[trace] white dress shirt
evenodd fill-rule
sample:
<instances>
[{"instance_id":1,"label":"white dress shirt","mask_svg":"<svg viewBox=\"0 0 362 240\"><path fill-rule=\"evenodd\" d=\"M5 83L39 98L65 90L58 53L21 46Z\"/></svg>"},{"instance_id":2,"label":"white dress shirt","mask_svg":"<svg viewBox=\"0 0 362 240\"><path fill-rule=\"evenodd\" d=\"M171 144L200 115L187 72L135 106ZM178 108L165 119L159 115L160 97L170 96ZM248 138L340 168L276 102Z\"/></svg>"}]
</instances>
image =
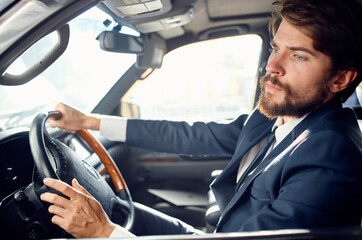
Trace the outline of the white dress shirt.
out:
<instances>
[{"instance_id":1,"label":"white dress shirt","mask_svg":"<svg viewBox=\"0 0 362 240\"><path fill-rule=\"evenodd\" d=\"M136 236L130 232L126 230L122 227L118 225L117 225L115 229L112 232L109 237L110 238L135 238Z\"/></svg>"},{"instance_id":2,"label":"white dress shirt","mask_svg":"<svg viewBox=\"0 0 362 240\"><path fill-rule=\"evenodd\" d=\"M356 92L357 98L361 106L362 106L362 86L358 86L356 89Z\"/></svg>"},{"instance_id":3,"label":"white dress shirt","mask_svg":"<svg viewBox=\"0 0 362 240\"><path fill-rule=\"evenodd\" d=\"M110 140L114 141L118 141L125 142L126 138L127 119L122 117L110 116L103 116L101 117L100 126L100 134Z\"/></svg>"},{"instance_id":4,"label":"white dress shirt","mask_svg":"<svg viewBox=\"0 0 362 240\"><path fill-rule=\"evenodd\" d=\"M279 117L272 128L272 132L276 127L275 134L275 142L272 144L264 158L290 133L307 115L304 116L293 120L285 124L282 124L283 122L282 118ZM240 163L236 180L237 183L241 177L253 160L261 148L264 142L266 141L267 137L264 138L264 139L257 144L246 153L242 159Z\"/></svg>"}]
</instances>

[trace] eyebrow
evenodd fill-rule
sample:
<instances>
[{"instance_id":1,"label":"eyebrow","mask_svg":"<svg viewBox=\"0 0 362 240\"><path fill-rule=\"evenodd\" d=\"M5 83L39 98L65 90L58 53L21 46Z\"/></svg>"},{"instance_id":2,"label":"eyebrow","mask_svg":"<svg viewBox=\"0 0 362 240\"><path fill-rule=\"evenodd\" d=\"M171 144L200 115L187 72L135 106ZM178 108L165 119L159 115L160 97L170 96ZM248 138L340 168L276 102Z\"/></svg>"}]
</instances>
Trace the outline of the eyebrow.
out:
<instances>
[{"instance_id":1,"label":"eyebrow","mask_svg":"<svg viewBox=\"0 0 362 240\"><path fill-rule=\"evenodd\" d=\"M307 53L313 56L316 56L316 54L311 50L307 48L301 47L286 47L289 49L293 51L302 51ZM272 47L276 47L277 45L273 39L272 41L271 39L270 44Z\"/></svg>"}]
</instances>

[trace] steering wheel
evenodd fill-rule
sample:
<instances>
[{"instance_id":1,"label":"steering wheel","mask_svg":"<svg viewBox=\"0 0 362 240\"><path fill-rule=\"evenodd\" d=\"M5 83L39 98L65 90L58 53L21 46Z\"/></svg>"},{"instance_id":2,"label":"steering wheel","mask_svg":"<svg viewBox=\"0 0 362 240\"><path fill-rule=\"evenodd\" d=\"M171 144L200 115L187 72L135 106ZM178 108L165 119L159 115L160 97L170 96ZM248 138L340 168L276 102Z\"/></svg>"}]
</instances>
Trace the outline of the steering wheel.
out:
<instances>
[{"instance_id":1,"label":"steering wheel","mask_svg":"<svg viewBox=\"0 0 362 240\"><path fill-rule=\"evenodd\" d=\"M31 151L37 169L41 179L48 177L59 179L71 185L72 178L76 178L81 185L94 197L98 200L109 217L112 221L121 224L126 230L131 230L134 219L134 207L130 193L124 180L118 168L111 157L106 151L101 143L93 137L89 131L85 130L78 131L77 134L85 141L86 141L101 160L110 176L116 190L117 196L108 184L100 174L69 147L58 140L52 138L46 130L45 123L50 116L61 117L60 113L56 111L52 111L47 113L41 113L36 116L32 123L29 134L29 139ZM52 188L47 191L55 191Z\"/></svg>"}]
</instances>

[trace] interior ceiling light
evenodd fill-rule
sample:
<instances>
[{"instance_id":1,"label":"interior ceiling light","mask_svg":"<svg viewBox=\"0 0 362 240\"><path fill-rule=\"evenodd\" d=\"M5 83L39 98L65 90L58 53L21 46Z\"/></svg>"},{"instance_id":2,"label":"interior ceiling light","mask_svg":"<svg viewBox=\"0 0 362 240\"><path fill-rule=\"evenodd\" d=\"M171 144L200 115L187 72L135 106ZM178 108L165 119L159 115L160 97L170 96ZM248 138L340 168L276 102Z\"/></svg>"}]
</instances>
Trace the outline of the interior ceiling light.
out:
<instances>
[{"instance_id":1,"label":"interior ceiling light","mask_svg":"<svg viewBox=\"0 0 362 240\"><path fill-rule=\"evenodd\" d=\"M126 5L116 8L125 16L129 16L136 15L149 12L161 10L163 7L161 0L122 0L122 2Z\"/></svg>"}]
</instances>

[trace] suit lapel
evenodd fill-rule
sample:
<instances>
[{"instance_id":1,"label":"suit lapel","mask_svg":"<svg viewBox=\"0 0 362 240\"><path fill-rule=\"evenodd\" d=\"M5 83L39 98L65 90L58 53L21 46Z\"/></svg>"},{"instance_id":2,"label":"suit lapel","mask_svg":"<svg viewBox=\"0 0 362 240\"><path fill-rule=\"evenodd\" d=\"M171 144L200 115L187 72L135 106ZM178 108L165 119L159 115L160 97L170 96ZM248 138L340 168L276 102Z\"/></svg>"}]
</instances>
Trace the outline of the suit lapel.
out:
<instances>
[{"instance_id":1,"label":"suit lapel","mask_svg":"<svg viewBox=\"0 0 362 240\"><path fill-rule=\"evenodd\" d=\"M278 156L296 140L300 134L304 132L308 128L312 125L323 115L328 111L341 105L335 102L336 101L331 101L321 108L315 111L310 114L289 133L278 146L274 149L269 154L264 160L256 169L253 174L249 177L231 199L229 203L225 206L220 219L220 224L232 208L242 196L247 188L248 188L254 179L263 172L266 167ZM258 137L259 141L270 132L270 128L268 131L264 132L259 129L257 128L249 130L257 132L256 134L260 134L263 132L263 137L259 138ZM248 150L242 152L244 154L253 146L258 142L253 141L245 136L245 142L252 141L253 145L248 144ZM247 134L252 134L255 138L255 134L251 132L246 133Z\"/></svg>"},{"instance_id":2,"label":"suit lapel","mask_svg":"<svg viewBox=\"0 0 362 240\"><path fill-rule=\"evenodd\" d=\"M269 120L257 110L252 114L248 120L249 124L245 125L245 126L241 132L240 135L235 152L232 158L229 163L223 171L215 180L211 185L211 186L220 209L222 211L234 196L235 192L236 176L242 157L254 146L264 138L270 132L273 125L275 121L271 121Z\"/></svg>"},{"instance_id":3,"label":"suit lapel","mask_svg":"<svg viewBox=\"0 0 362 240\"><path fill-rule=\"evenodd\" d=\"M240 188L235 194L227 205L222 213L221 218L222 220L229 212L229 211L237 202L244 193L247 188L248 188L250 184L258 175L262 173L265 168L286 148L294 141L291 137L291 136L295 134L290 133L276 148L271 151L255 170L247 179Z\"/></svg>"},{"instance_id":4,"label":"suit lapel","mask_svg":"<svg viewBox=\"0 0 362 240\"><path fill-rule=\"evenodd\" d=\"M237 171L239 167L242 158L247 152L264 138L270 133L273 122L264 122L258 126L250 130L250 129L246 130L242 135L232 159L231 159L230 163L226 169L224 169L228 171L225 173L229 173L232 172L236 174ZM236 181L236 175L234 180Z\"/></svg>"}]
</instances>

